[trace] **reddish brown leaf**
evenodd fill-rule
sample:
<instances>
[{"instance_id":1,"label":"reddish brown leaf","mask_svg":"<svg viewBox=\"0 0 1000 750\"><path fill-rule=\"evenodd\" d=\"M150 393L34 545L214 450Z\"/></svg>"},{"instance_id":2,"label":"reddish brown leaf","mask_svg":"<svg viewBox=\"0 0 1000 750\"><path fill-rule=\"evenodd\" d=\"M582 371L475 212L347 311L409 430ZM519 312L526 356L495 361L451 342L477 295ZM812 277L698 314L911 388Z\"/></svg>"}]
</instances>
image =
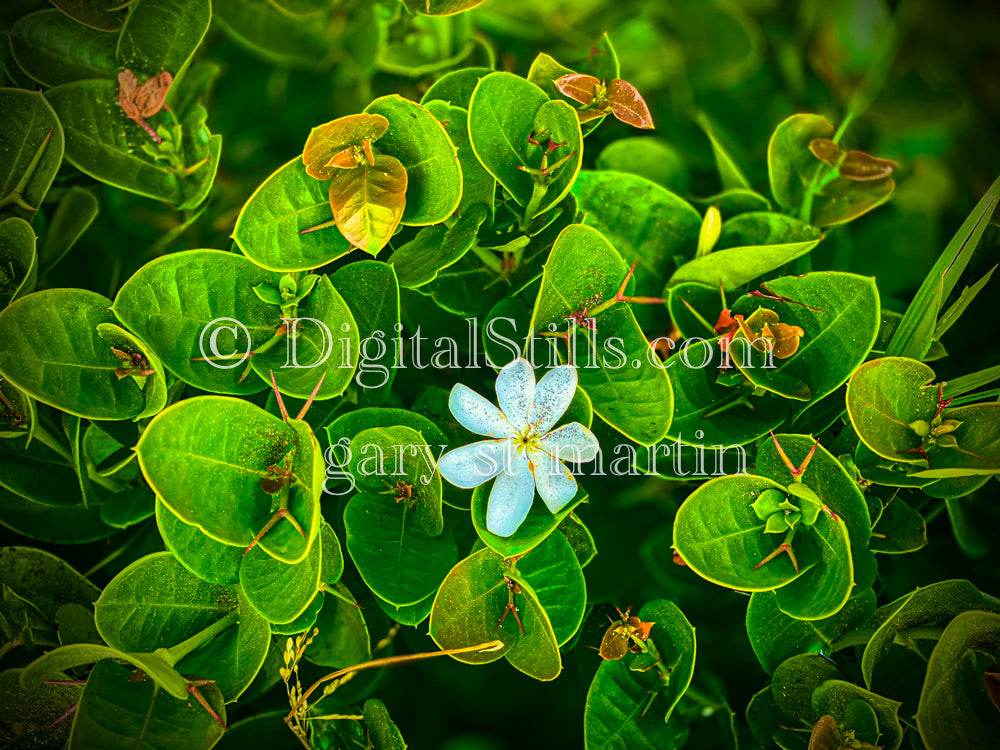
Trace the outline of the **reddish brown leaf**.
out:
<instances>
[{"instance_id":1,"label":"reddish brown leaf","mask_svg":"<svg viewBox=\"0 0 1000 750\"><path fill-rule=\"evenodd\" d=\"M359 158L358 149L354 146L349 146L334 155L330 162L330 166L345 169L352 169L358 166L361 161Z\"/></svg>"},{"instance_id":2,"label":"reddish brown leaf","mask_svg":"<svg viewBox=\"0 0 1000 750\"><path fill-rule=\"evenodd\" d=\"M594 103L602 87L600 80L592 76L574 73L563 76L555 81L556 88L566 96L582 104L588 106Z\"/></svg>"},{"instance_id":3,"label":"reddish brown leaf","mask_svg":"<svg viewBox=\"0 0 1000 750\"><path fill-rule=\"evenodd\" d=\"M809 148L816 158L831 166L836 167L837 163L837 159L840 153L838 145L832 140L827 138L817 138L810 141Z\"/></svg>"},{"instance_id":4,"label":"reddish brown leaf","mask_svg":"<svg viewBox=\"0 0 1000 750\"><path fill-rule=\"evenodd\" d=\"M634 86L626 81L619 79L613 79L607 87L607 100L614 116L624 123L643 129L653 129L653 122L648 107L641 95Z\"/></svg>"},{"instance_id":5,"label":"reddish brown leaf","mask_svg":"<svg viewBox=\"0 0 1000 750\"><path fill-rule=\"evenodd\" d=\"M142 117L150 117L156 114L163 108L168 92L173 80L172 75L166 71L162 71L158 77L151 78L139 87L134 96L134 102L139 109Z\"/></svg>"},{"instance_id":6,"label":"reddish brown leaf","mask_svg":"<svg viewBox=\"0 0 1000 750\"><path fill-rule=\"evenodd\" d=\"M873 181L889 176L899 164L893 161L872 156L864 152L852 149L844 154L839 166L839 171L841 176L854 181Z\"/></svg>"},{"instance_id":7,"label":"reddish brown leaf","mask_svg":"<svg viewBox=\"0 0 1000 750\"><path fill-rule=\"evenodd\" d=\"M362 164L355 169L337 170L330 182L330 201L336 224L342 235L353 245L375 256L388 243L400 221L405 207L405 194L408 180L406 170L396 158L388 155L377 155L374 159L374 165Z\"/></svg>"},{"instance_id":8,"label":"reddish brown leaf","mask_svg":"<svg viewBox=\"0 0 1000 750\"><path fill-rule=\"evenodd\" d=\"M308 174L316 179L327 180L332 179L340 170L332 161L349 146L362 146L364 141L374 141L383 136L388 128L388 120L381 115L359 114L343 117L312 129L303 150L303 160Z\"/></svg>"}]
</instances>

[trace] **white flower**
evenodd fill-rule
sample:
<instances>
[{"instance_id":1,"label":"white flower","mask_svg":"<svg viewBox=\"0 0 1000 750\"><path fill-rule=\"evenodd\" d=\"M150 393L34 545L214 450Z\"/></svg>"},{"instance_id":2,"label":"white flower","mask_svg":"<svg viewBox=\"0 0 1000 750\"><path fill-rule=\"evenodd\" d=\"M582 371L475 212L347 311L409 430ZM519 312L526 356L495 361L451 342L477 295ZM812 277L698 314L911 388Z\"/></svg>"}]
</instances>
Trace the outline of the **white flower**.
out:
<instances>
[{"instance_id":1,"label":"white flower","mask_svg":"<svg viewBox=\"0 0 1000 750\"><path fill-rule=\"evenodd\" d=\"M466 386L457 383L451 392L448 406L458 422L474 433L492 438L455 449L442 456L438 465L441 476L452 484L462 488L473 488L497 477L490 494L487 510L487 530L499 536L510 537L523 522L531 507L536 489L551 512L558 513L577 493L576 479L562 461L584 462L593 460L600 449L596 437L582 424L574 422L551 430L569 406L577 387L577 374L574 366L560 366L551 370L536 384L533 368L525 358L518 358L503 368L497 377L496 388L500 409Z\"/></svg>"}]
</instances>

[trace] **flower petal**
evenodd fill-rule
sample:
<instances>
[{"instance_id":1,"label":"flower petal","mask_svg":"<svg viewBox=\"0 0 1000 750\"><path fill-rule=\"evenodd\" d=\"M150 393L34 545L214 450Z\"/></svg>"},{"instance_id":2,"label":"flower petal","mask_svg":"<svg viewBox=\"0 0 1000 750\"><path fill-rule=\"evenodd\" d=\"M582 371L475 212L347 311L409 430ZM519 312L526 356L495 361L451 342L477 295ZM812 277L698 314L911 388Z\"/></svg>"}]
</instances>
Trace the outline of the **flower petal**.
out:
<instances>
[{"instance_id":1,"label":"flower petal","mask_svg":"<svg viewBox=\"0 0 1000 750\"><path fill-rule=\"evenodd\" d=\"M530 455L537 490L548 508L554 514L558 513L577 494L577 482L570 470L559 461L543 451L537 450L531 450Z\"/></svg>"},{"instance_id":2,"label":"flower petal","mask_svg":"<svg viewBox=\"0 0 1000 750\"><path fill-rule=\"evenodd\" d=\"M578 422L574 422L560 427L549 433L539 441L540 447L548 454L562 461L569 461L575 463L591 461L595 458L599 450L599 443L591 431Z\"/></svg>"},{"instance_id":3,"label":"flower petal","mask_svg":"<svg viewBox=\"0 0 1000 750\"><path fill-rule=\"evenodd\" d=\"M514 431L519 432L523 431L528 423L528 412L535 390L535 378L532 366L526 358L517 358L500 370L496 382L496 389L499 405Z\"/></svg>"},{"instance_id":4,"label":"flower petal","mask_svg":"<svg viewBox=\"0 0 1000 750\"><path fill-rule=\"evenodd\" d=\"M563 365L550 370L539 382L535 390L533 399L528 411L528 421L536 435L543 435L548 433L565 412L573 399L577 385L577 374L575 366Z\"/></svg>"},{"instance_id":5,"label":"flower petal","mask_svg":"<svg viewBox=\"0 0 1000 750\"><path fill-rule=\"evenodd\" d=\"M508 439L475 442L445 453L438 462L438 469L442 477L453 485L467 489L476 487L494 477L506 468L510 460L511 445Z\"/></svg>"},{"instance_id":6,"label":"flower petal","mask_svg":"<svg viewBox=\"0 0 1000 750\"><path fill-rule=\"evenodd\" d=\"M498 438L508 437L512 432L511 426L500 410L482 396L470 388L462 384L456 384L451 391L449 399L449 409L458 422L467 429L476 434Z\"/></svg>"},{"instance_id":7,"label":"flower petal","mask_svg":"<svg viewBox=\"0 0 1000 750\"><path fill-rule=\"evenodd\" d=\"M498 536L507 537L513 535L526 517L531 507L535 491L535 481L530 469L528 458L524 451L516 451L507 470L499 474L492 488L487 507L486 522L487 530Z\"/></svg>"}]
</instances>

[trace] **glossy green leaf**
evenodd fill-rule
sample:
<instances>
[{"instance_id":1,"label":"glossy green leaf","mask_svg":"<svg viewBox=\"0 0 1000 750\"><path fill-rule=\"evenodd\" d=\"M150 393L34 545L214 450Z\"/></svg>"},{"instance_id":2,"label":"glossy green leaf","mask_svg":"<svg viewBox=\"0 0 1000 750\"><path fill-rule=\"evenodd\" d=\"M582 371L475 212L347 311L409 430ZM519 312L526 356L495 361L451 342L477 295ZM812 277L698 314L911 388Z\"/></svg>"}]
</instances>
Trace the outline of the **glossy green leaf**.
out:
<instances>
[{"instance_id":1,"label":"glossy green leaf","mask_svg":"<svg viewBox=\"0 0 1000 750\"><path fill-rule=\"evenodd\" d=\"M734 290L756 278L777 269L806 254L820 242L821 238L819 231L792 218L773 213L754 212L741 214L723 223L722 232L713 252L689 262L679 268L669 280L668 286L686 282L700 282L718 287L720 281L725 289Z\"/></svg>"},{"instance_id":2,"label":"glossy green leaf","mask_svg":"<svg viewBox=\"0 0 1000 750\"><path fill-rule=\"evenodd\" d=\"M492 483L486 483L474 489L472 497L472 520L478 536L489 548L506 558L520 555L534 548L553 533L559 525L588 496L581 488L577 494L558 514L552 514L539 497L535 497L526 518L514 533L508 537L500 537L490 532L486 527L486 516Z\"/></svg>"},{"instance_id":3,"label":"glossy green leaf","mask_svg":"<svg viewBox=\"0 0 1000 750\"><path fill-rule=\"evenodd\" d=\"M766 294L783 297L785 302L745 295L733 304L733 313L749 316L760 307L775 311L782 323L803 329L804 334L795 353L786 359L773 359L774 368L770 367L765 354L754 349L747 360L748 346L735 343L730 347L733 361L754 384L779 393L785 392L784 379L791 378L806 385L807 392L796 395L812 404L840 387L864 360L874 343L879 327L879 295L873 279L844 273L827 272L807 274L801 277L785 277L766 283Z\"/></svg>"},{"instance_id":4,"label":"glossy green leaf","mask_svg":"<svg viewBox=\"0 0 1000 750\"><path fill-rule=\"evenodd\" d=\"M225 731L206 710L195 701L181 700L168 694L153 682L133 682L131 670L106 660L98 663L88 678L74 720L68 747L76 749L99 747L111 750L152 750L177 744L193 750L209 750ZM207 685L198 690L224 722L226 714L219 687Z\"/></svg>"},{"instance_id":5,"label":"glossy green leaf","mask_svg":"<svg viewBox=\"0 0 1000 750\"><path fill-rule=\"evenodd\" d=\"M663 368L652 362L648 344L627 304L616 304L597 318L596 352L590 336L577 335L585 341L574 341L580 387L590 396L595 413L627 437L643 445L651 445L663 437L669 427L673 400L670 386ZM549 257L533 315L531 329L535 332L565 330L567 317L576 312L593 307L597 301L614 297L628 269L614 247L595 229L582 225L571 225L560 233ZM611 338L619 338L620 355L604 347Z\"/></svg>"},{"instance_id":6,"label":"glossy green leaf","mask_svg":"<svg viewBox=\"0 0 1000 750\"><path fill-rule=\"evenodd\" d=\"M461 259L476 244L476 233L487 217L484 206L474 206L450 228L440 224L421 229L413 240L401 246L394 252L389 261L395 269L401 286L405 288L417 288L425 285L437 278L439 272Z\"/></svg>"},{"instance_id":7,"label":"glossy green leaf","mask_svg":"<svg viewBox=\"0 0 1000 750\"><path fill-rule=\"evenodd\" d=\"M406 205L402 215L402 223L406 225L428 225L443 221L454 212L462 196L462 171L456 156L456 150L444 129L429 111L420 105L396 95L389 95L375 100L364 109L366 113L383 115L389 122L389 130L376 144L380 152L397 158L407 172Z\"/></svg>"},{"instance_id":8,"label":"glossy green leaf","mask_svg":"<svg viewBox=\"0 0 1000 750\"><path fill-rule=\"evenodd\" d=\"M453 107L459 107L467 110L473 93L480 79L493 72L490 68L479 67L468 67L449 71L432 83L421 99L421 103L431 109L430 103L436 100L444 102Z\"/></svg>"},{"instance_id":9,"label":"glossy green leaf","mask_svg":"<svg viewBox=\"0 0 1000 750\"><path fill-rule=\"evenodd\" d=\"M162 648L180 657L175 667L183 674L195 674L214 680L228 703L236 700L257 674L267 653L270 632L266 621L255 613L238 588L207 583L190 574L168 553L158 553L138 560L113 579L103 591L95 607L97 626L102 638L113 648L128 652L150 653ZM192 651L186 642L220 621L235 609L239 610L237 628L236 621Z\"/></svg>"},{"instance_id":10,"label":"glossy green leaf","mask_svg":"<svg viewBox=\"0 0 1000 750\"><path fill-rule=\"evenodd\" d=\"M590 686L587 697L584 718L585 747L589 750L657 750L680 747L683 737L682 731L665 722L651 709L647 714L643 712L652 695L658 688L655 670L643 673L629 670L625 660L602 661Z\"/></svg>"},{"instance_id":11,"label":"glossy green leaf","mask_svg":"<svg viewBox=\"0 0 1000 750\"><path fill-rule=\"evenodd\" d=\"M812 703L818 715L831 715L847 729L855 728L857 740L864 739L862 731L852 724L852 703L860 701L867 705L877 722L877 741L886 750L898 750L904 738L904 728L898 715L902 703L865 690L848 682L836 678L824 682L816 688L812 695ZM869 735L872 742L876 739Z\"/></svg>"},{"instance_id":12,"label":"glossy green leaf","mask_svg":"<svg viewBox=\"0 0 1000 750\"><path fill-rule=\"evenodd\" d=\"M434 591L458 558L457 548L449 531L433 537L420 530L405 501L397 502L392 495L359 494L352 498L345 512L348 551L369 588L382 599L398 606L410 605L421 601Z\"/></svg>"},{"instance_id":13,"label":"glossy green leaf","mask_svg":"<svg viewBox=\"0 0 1000 750\"><path fill-rule=\"evenodd\" d=\"M532 133L546 132L545 137L566 145L546 156L549 164L576 152L557 171L551 174L543 198L533 208L532 216L525 216L526 222L558 203L569 190L579 170L582 157L582 136L575 110L564 102L553 102L535 85L511 73L496 72L482 78L476 88L469 105L468 126L473 150L481 163L515 199L522 207L531 204L535 184L531 175L519 167L536 169L540 167L544 152L543 147L528 143ZM518 107L509 106L510 101L518 101Z\"/></svg>"},{"instance_id":14,"label":"glossy green leaf","mask_svg":"<svg viewBox=\"0 0 1000 750\"><path fill-rule=\"evenodd\" d=\"M65 122L61 122L48 100L39 93L21 89L3 88L0 92L0 196L0 219L13 216L32 221L46 194L62 162L66 140L64 136Z\"/></svg>"},{"instance_id":15,"label":"glossy green leaf","mask_svg":"<svg viewBox=\"0 0 1000 750\"><path fill-rule=\"evenodd\" d=\"M59 10L49 9L29 14L20 18L10 30L10 43L13 56L17 63L32 79L45 86L52 87L84 79L115 78L119 67L115 56L117 40L116 35L84 26ZM82 7L94 4L79 2Z\"/></svg>"},{"instance_id":16,"label":"glossy green leaf","mask_svg":"<svg viewBox=\"0 0 1000 750\"><path fill-rule=\"evenodd\" d=\"M563 646L574 636L583 621L586 599L586 586L582 570L571 545L562 534L551 534L517 562L517 570L531 586L539 603L549 618L558 646Z\"/></svg>"},{"instance_id":17,"label":"glossy green leaf","mask_svg":"<svg viewBox=\"0 0 1000 750\"><path fill-rule=\"evenodd\" d=\"M278 624L289 623L299 617L309 606L320 587L322 564L322 543L314 543L304 560L294 564L288 564L271 557L259 545L245 554L239 568L240 588L250 604L265 620Z\"/></svg>"},{"instance_id":18,"label":"glossy green leaf","mask_svg":"<svg viewBox=\"0 0 1000 750\"><path fill-rule=\"evenodd\" d=\"M116 320L109 310L111 302L99 294L79 289L51 289L24 297L0 312L0 330L5 331L5 345L0 354L0 372L15 385L38 400L84 418L118 420L135 417L146 409L146 399L142 390L131 377L120 379L113 372L121 363L98 333L97 326L103 323L113 324Z\"/></svg>"},{"instance_id":19,"label":"glossy green leaf","mask_svg":"<svg viewBox=\"0 0 1000 750\"><path fill-rule=\"evenodd\" d=\"M258 351L282 325L280 306L263 302L252 288L262 284L278 287L279 275L262 269L238 254L207 250L195 250L168 255L144 265L120 289L113 306L117 317L151 346L171 372L189 384L218 393L247 394L263 390L273 372L282 393L301 398L309 397L322 375L326 376L317 398L325 400L343 392L352 379L358 351L358 331L350 310L326 277L321 277L307 297L297 307L296 316L304 321L297 323L298 338L281 337L269 350L257 352L248 362L257 375L240 381L248 365L242 363L248 350ZM229 358L219 361L193 361L211 355L213 336L219 353ZM202 300L193 310L187 300ZM326 326L325 331L315 320Z\"/></svg>"},{"instance_id":20,"label":"glossy green leaf","mask_svg":"<svg viewBox=\"0 0 1000 750\"><path fill-rule=\"evenodd\" d=\"M1000 660L1000 615L988 612L971 611L958 614L946 627L931 655L916 717L917 726L922 739L929 750L934 750L958 746L985 750L993 744L1000 726L1000 719L985 687L982 666L984 659L977 659L976 651L988 655L992 661Z\"/></svg>"},{"instance_id":21,"label":"glossy green leaf","mask_svg":"<svg viewBox=\"0 0 1000 750\"><path fill-rule=\"evenodd\" d=\"M747 475L718 477L701 485L686 499L677 512L674 523L674 548L692 570L713 583L744 591L770 591L787 585L808 571L818 560L812 546L795 549L801 572L797 573L785 554L753 571L755 566L775 549L774 535L764 534L765 522L758 517L750 506L765 490L774 489L784 493L784 487L767 478Z\"/></svg>"},{"instance_id":22,"label":"glossy green leaf","mask_svg":"<svg viewBox=\"0 0 1000 750\"><path fill-rule=\"evenodd\" d=\"M425 107L443 126L456 149L462 172L463 185L462 196L455 213L460 217L469 213L476 204L483 204L491 218L494 212L494 198L496 190L496 180L479 161L472 149L468 128L468 113L466 109L438 100L429 100L425 98L423 102Z\"/></svg>"},{"instance_id":23,"label":"glossy green leaf","mask_svg":"<svg viewBox=\"0 0 1000 750\"><path fill-rule=\"evenodd\" d=\"M247 547L276 511L280 493L288 491L288 509L304 530L304 539L286 519L278 523L259 541L265 552L288 564L304 560L319 533L319 502L322 491L324 468L315 440L306 424L296 419L288 424L246 401L218 396L205 396L179 402L159 414L147 427L136 448L144 476L169 509L186 523L193 524L216 541ZM291 455L292 482L273 495L267 494L262 485L271 465L283 465Z\"/></svg>"},{"instance_id":24,"label":"glossy green leaf","mask_svg":"<svg viewBox=\"0 0 1000 750\"><path fill-rule=\"evenodd\" d=\"M306 660L325 667L337 669L371 660L372 654L368 630L362 610L354 604L354 598L341 583L333 586L339 595L325 594L322 608L316 620L315 627L319 632L306 652Z\"/></svg>"},{"instance_id":25,"label":"glossy green leaf","mask_svg":"<svg viewBox=\"0 0 1000 750\"><path fill-rule=\"evenodd\" d=\"M217 541L206 535L196 526L185 523L157 497L155 509L157 527L167 548L186 569L203 580L221 585L238 583L240 564L243 558L243 548Z\"/></svg>"},{"instance_id":26,"label":"glossy green leaf","mask_svg":"<svg viewBox=\"0 0 1000 750\"><path fill-rule=\"evenodd\" d=\"M280 167L258 187L244 205L237 219L233 237L242 252L258 265L270 270L284 272L307 270L320 267L350 252L351 244L332 224L333 214L330 204L328 185L307 175L301 159L297 158Z\"/></svg>"},{"instance_id":27,"label":"glossy green leaf","mask_svg":"<svg viewBox=\"0 0 1000 750\"><path fill-rule=\"evenodd\" d=\"M153 142L140 126L128 119L118 102L119 86L117 80L89 79L60 85L46 92L46 98L59 117L65 131L67 161L86 174L98 180L143 196L167 202L181 209L195 207L205 199L214 179L221 150L221 136L211 134L205 125L206 110L197 106L183 121L182 151L185 168L190 169L201 163L193 172L177 171L167 162L155 160L141 148ZM152 127L162 123L163 113L153 116Z\"/></svg>"},{"instance_id":28,"label":"glossy green leaf","mask_svg":"<svg viewBox=\"0 0 1000 750\"><path fill-rule=\"evenodd\" d=\"M211 0L159 0L152 2L140 2L130 9L118 41L117 57L122 67L154 74L166 70L177 76L185 67L207 32L212 15Z\"/></svg>"},{"instance_id":29,"label":"glossy green leaf","mask_svg":"<svg viewBox=\"0 0 1000 750\"><path fill-rule=\"evenodd\" d=\"M0 223L0 309L17 299L25 296L34 291L37 277L38 265L38 257L36 251L36 236L29 223L17 217L10 217Z\"/></svg>"},{"instance_id":30,"label":"glossy green leaf","mask_svg":"<svg viewBox=\"0 0 1000 750\"><path fill-rule=\"evenodd\" d=\"M52 4L75 21L97 30L110 31L117 31L123 26L127 13L118 0L54 0Z\"/></svg>"},{"instance_id":31,"label":"glossy green leaf","mask_svg":"<svg viewBox=\"0 0 1000 750\"><path fill-rule=\"evenodd\" d=\"M40 272L46 276L65 256L89 227L98 214L98 202L91 191L74 185L66 192L49 222L38 251Z\"/></svg>"}]
</instances>

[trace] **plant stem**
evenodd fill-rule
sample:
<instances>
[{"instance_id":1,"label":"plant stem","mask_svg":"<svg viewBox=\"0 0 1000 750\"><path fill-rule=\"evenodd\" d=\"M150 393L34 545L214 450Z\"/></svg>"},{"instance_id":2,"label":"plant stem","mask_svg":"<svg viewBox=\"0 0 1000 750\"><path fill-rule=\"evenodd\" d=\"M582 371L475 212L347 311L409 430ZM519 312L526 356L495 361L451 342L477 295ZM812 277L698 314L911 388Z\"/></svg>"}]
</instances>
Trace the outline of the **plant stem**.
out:
<instances>
[{"instance_id":1,"label":"plant stem","mask_svg":"<svg viewBox=\"0 0 1000 750\"><path fill-rule=\"evenodd\" d=\"M222 632L238 622L239 608L232 610L224 616L201 631L172 647L163 649L157 649L157 653L172 667L184 658L209 642Z\"/></svg>"}]
</instances>

